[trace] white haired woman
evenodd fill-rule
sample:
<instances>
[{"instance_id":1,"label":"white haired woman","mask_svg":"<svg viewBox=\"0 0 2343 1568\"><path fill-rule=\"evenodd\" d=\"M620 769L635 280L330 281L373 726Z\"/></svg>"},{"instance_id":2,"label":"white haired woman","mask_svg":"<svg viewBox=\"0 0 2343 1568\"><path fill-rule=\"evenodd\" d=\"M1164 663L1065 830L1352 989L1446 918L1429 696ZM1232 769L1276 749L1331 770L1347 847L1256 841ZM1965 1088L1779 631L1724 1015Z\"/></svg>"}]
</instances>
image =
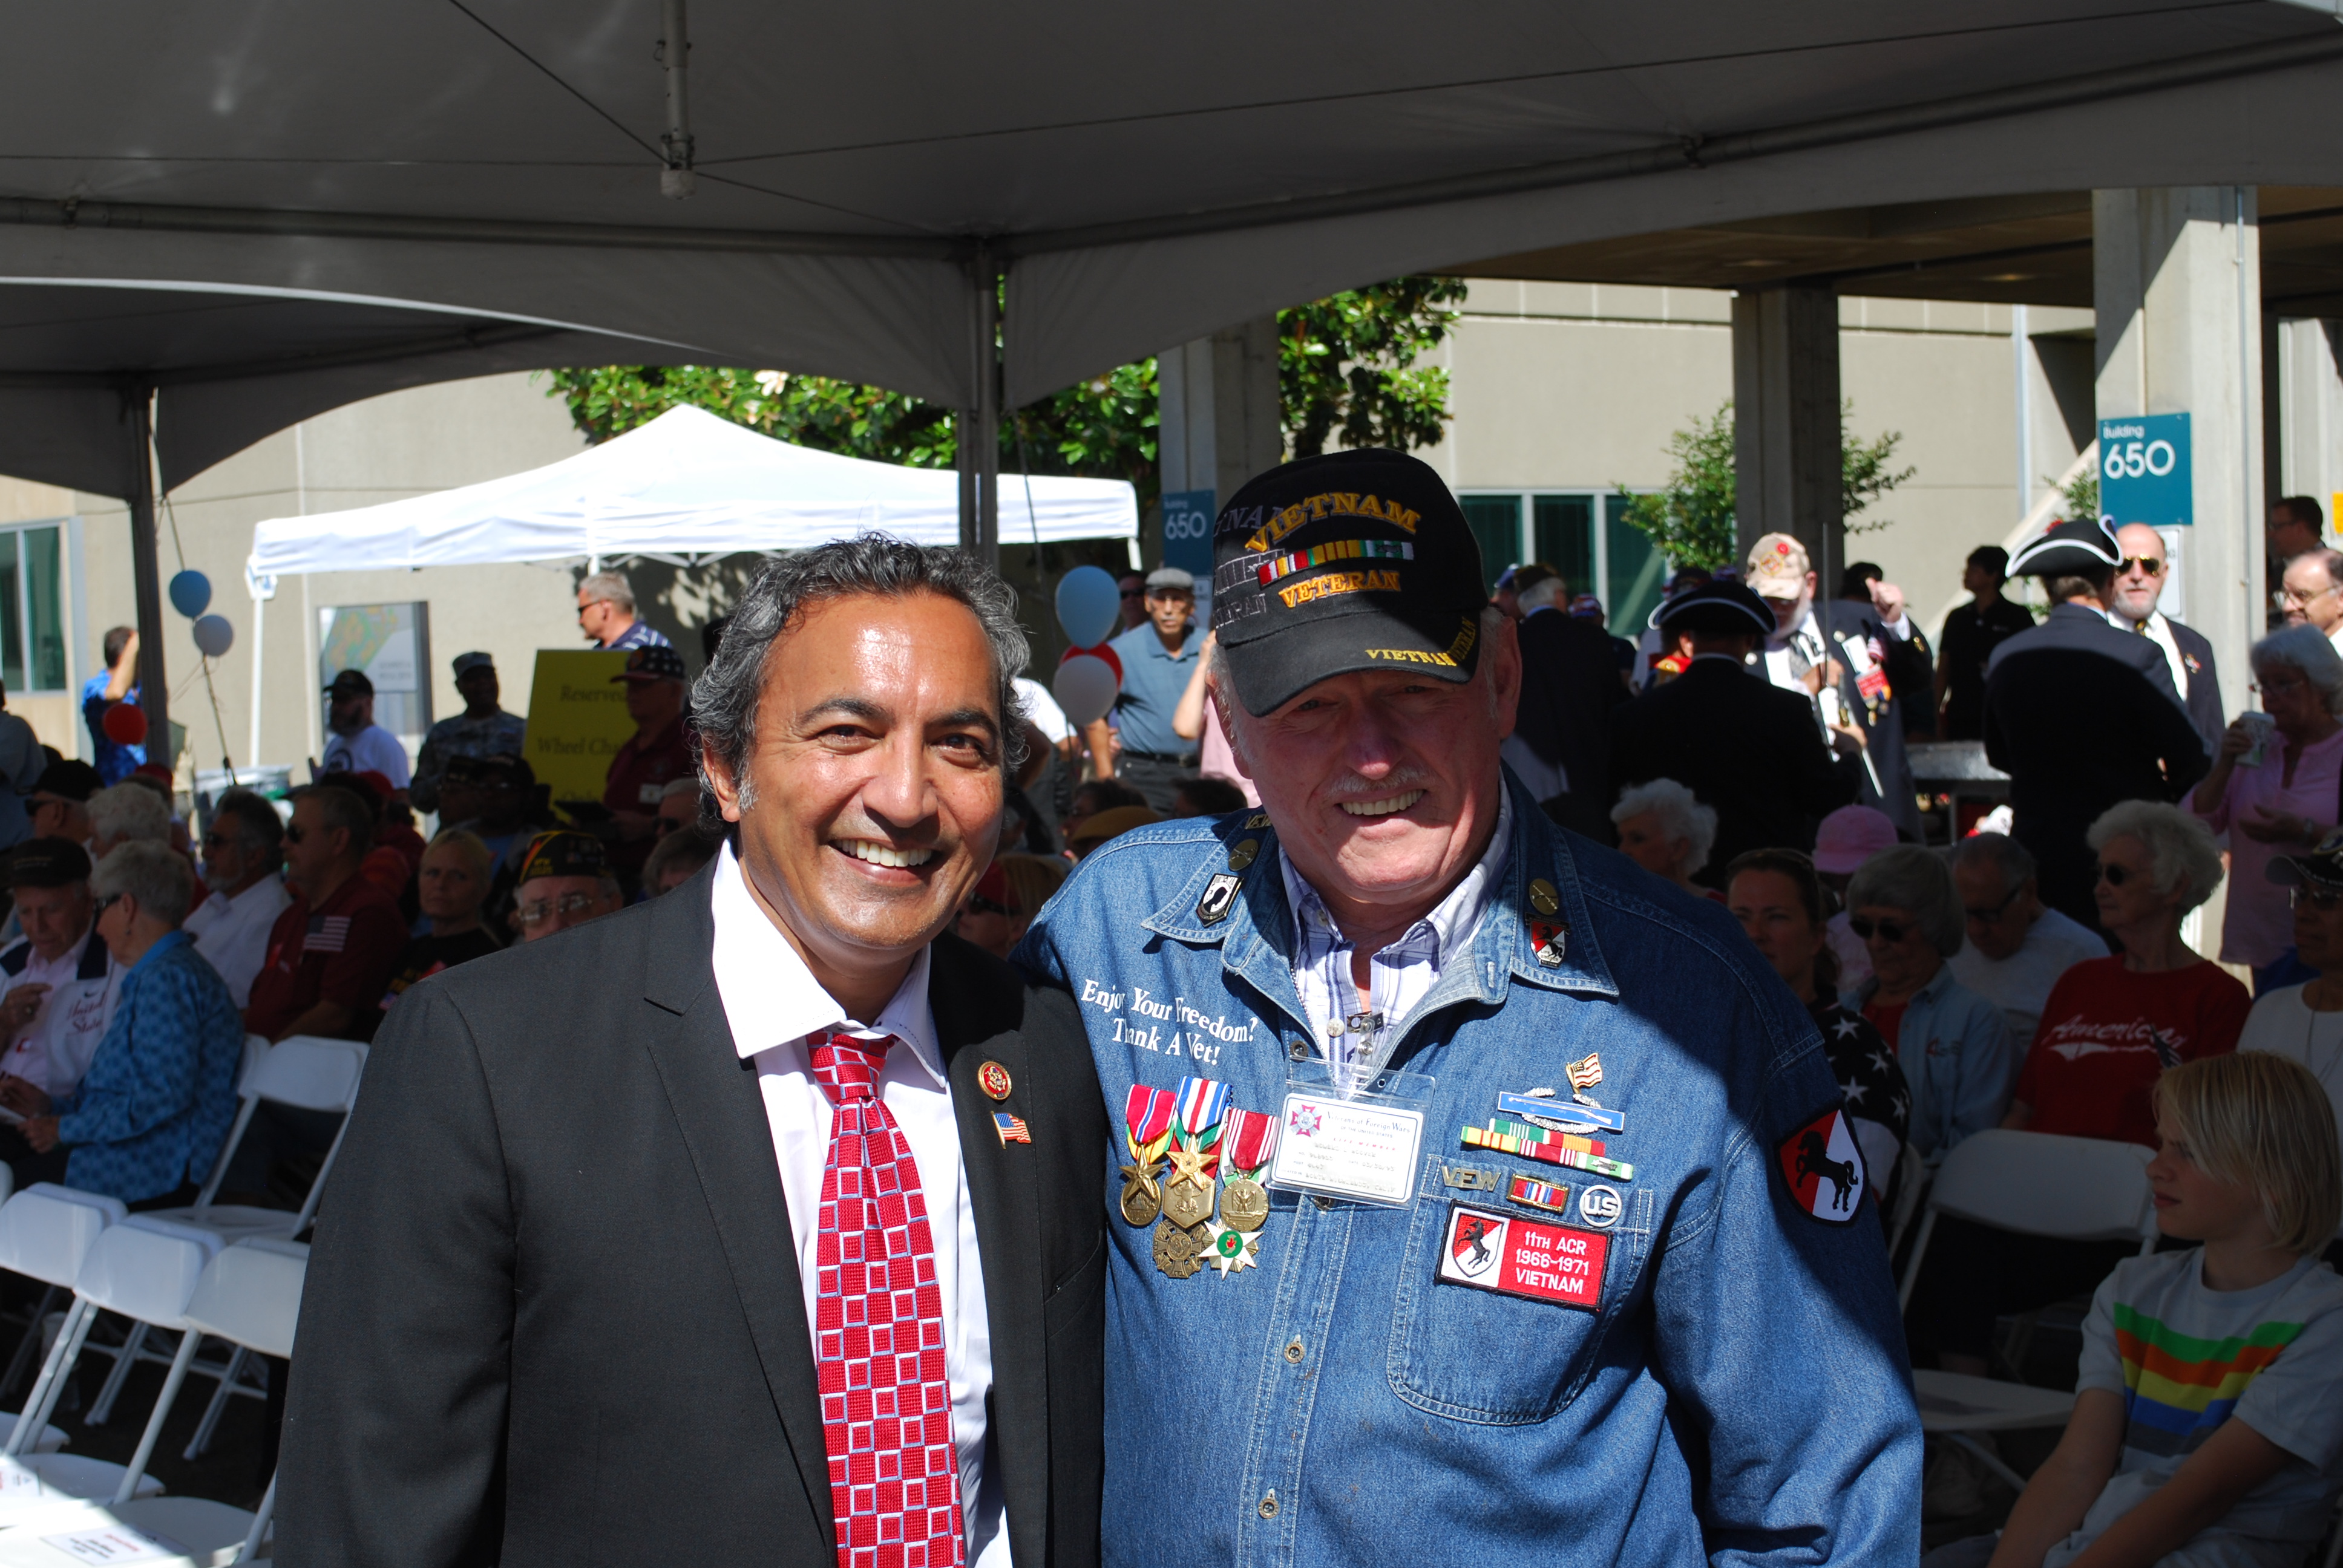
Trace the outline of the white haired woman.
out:
<instances>
[{"instance_id":1,"label":"white haired woman","mask_svg":"<svg viewBox=\"0 0 2343 1568\"><path fill-rule=\"evenodd\" d=\"M1939 853L1918 846L1902 845L1875 853L1855 872L1845 892L1851 929L1865 944L1873 974L1844 997L1845 1005L1872 1024L1895 1050L1913 1097L1908 1139L1932 1164L1961 1140L1996 1124L2006 1107L2021 1054L1997 1006L1958 982L1946 960L1961 948L1966 917L1949 869Z\"/></svg>"},{"instance_id":2,"label":"white haired woman","mask_svg":"<svg viewBox=\"0 0 2343 1568\"><path fill-rule=\"evenodd\" d=\"M1610 815L1618 830L1620 850L1646 869L1697 897L1722 903L1725 900L1722 891L1697 885L1692 879L1708 861L1717 832L1717 811L1699 802L1688 788L1674 779L1659 779L1625 789Z\"/></svg>"},{"instance_id":3,"label":"white haired woman","mask_svg":"<svg viewBox=\"0 0 2343 1568\"><path fill-rule=\"evenodd\" d=\"M2252 967L2255 996L2315 978L2295 952L2287 893L2265 874L2273 857L2311 850L2338 820L2338 799L2343 799L2343 660L2324 634L2308 624L2286 628L2253 645L2251 661L2264 712L2241 715L2225 732L2212 769L2189 798L2190 809L2215 833L2229 831L2232 870L2219 950L2222 961ZM2258 749L2262 755L2252 764L2244 759Z\"/></svg>"}]
</instances>

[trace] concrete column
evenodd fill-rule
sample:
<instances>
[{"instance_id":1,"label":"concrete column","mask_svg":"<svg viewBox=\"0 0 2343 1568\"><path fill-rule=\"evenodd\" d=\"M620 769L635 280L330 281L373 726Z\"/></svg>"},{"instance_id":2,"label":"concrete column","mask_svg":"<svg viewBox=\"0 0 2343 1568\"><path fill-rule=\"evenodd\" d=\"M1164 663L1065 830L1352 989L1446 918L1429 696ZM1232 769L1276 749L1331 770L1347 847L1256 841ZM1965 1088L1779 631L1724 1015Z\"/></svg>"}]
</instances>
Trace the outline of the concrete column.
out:
<instances>
[{"instance_id":1,"label":"concrete column","mask_svg":"<svg viewBox=\"0 0 2343 1568\"><path fill-rule=\"evenodd\" d=\"M2264 624L2262 341L2256 192L2252 187L2210 186L2102 190L2094 194L2097 410L2100 418L2186 412L2190 417L2194 518L2174 553L2186 619L2213 643L2228 713L2247 708L2247 649Z\"/></svg>"},{"instance_id":2,"label":"concrete column","mask_svg":"<svg viewBox=\"0 0 2343 1568\"><path fill-rule=\"evenodd\" d=\"M1828 288L1786 287L1747 291L1735 296L1732 310L1735 401L1737 553L1744 559L1758 537L1774 531L1792 534L1806 547L1819 577L1818 594L1828 596L1845 559L1842 504L1841 405L1837 298Z\"/></svg>"},{"instance_id":3,"label":"concrete column","mask_svg":"<svg viewBox=\"0 0 2343 1568\"><path fill-rule=\"evenodd\" d=\"M2274 319L2265 340L2266 419L2272 437L2265 445L2268 497L2307 495L2316 499L2327 516L2328 538L2337 538L2333 495L2343 487L2343 357L2338 357L2336 336L2338 324L2326 319Z\"/></svg>"},{"instance_id":4,"label":"concrete column","mask_svg":"<svg viewBox=\"0 0 2343 1568\"><path fill-rule=\"evenodd\" d=\"M1165 492L1212 491L1223 501L1252 477L1282 459L1276 320L1272 315L1229 327L1161 354L1158 360L1160 406L1159 461Z\"/></svg>"}]
</instances>

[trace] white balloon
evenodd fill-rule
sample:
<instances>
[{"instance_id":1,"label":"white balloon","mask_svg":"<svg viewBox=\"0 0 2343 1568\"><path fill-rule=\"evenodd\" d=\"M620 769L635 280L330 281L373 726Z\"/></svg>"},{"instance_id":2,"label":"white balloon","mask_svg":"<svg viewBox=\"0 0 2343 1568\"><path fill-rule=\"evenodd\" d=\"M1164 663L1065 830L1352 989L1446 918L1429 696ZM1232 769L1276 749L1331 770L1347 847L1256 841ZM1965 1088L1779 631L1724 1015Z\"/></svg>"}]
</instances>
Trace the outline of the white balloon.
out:
<instances>
[{"instance_id":1,"label":"white balloon","mask_svg":"<svg viewBox=\"0 0 2343 1568\"><path fill-rule=\"evenodd\" d=\"M1111 667L1094 655L1078 654L1066 658L1057 670L1052 685L1053 694L1071 722L1081 727L1104 717L1119 696L1119 683Z\"/></svg>"},{"instance_id":2,"label":"white balloon","mask_svg":"<svg viewBox=\"0 0 2343 1568\"><path fill-rule=\"evenodd\" d=\"M1090 648L1105 641L1117 628L1120 611L1120 592L1116 578L1097 566L1081 565L1063 575L1056 589L1055 607L1061 627L1073 648Z\"/></svg>"},{"instance_id":3,"label":"white balloon","mask_svg":"<svg viewBox=\"0 0 2343 1568\"><path fill-rule=\"evenodd\" d=\"M200 651L208 657L216 658L225 655L232 646L235 635L233 626L225 617L216 614L206 614L196 619L192 628L193 638Z\"/></svg>"}]
</instances>

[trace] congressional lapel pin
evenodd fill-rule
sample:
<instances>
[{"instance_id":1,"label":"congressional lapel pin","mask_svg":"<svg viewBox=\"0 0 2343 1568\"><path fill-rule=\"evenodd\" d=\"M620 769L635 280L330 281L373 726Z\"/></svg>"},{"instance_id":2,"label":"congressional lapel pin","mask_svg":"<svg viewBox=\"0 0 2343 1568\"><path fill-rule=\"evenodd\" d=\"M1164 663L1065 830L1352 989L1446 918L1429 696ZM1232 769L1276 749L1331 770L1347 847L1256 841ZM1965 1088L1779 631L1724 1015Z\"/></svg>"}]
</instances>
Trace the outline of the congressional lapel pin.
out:
<instances>
[{"instance_id":1,"label":"congressional lapel pin","mask_svg":"<svg viewBox=\"0 0 2343 1568\"><path fill-rule=\"evenodd\" d=\"M1255 861L1260 847L1258 839L1249 838L1241 840L1229 849L1227 859L1227 869L1232 872L1242 872Z\"/></svg>"},{"instance_id":2,"label":"congressional lapel pin","mask_svg":"<svg viewBox=\"0 0 2343 1568\"><path fill-rule=\"evenodd\" d=\"M1452 1205L1436 1275L1439 1282L1599 1312L1609 1237L1521 1214L1502 1214L1457 1203Z\"/></svg>"},{"instance_id":3,"label":"congressional lapel pin","mask_svg":"<svg viewBox=\"0 0 2343 1568\"><path fill-rule=\"evenodd\" d=\"M1777 1162L1793 1202L1814 1219L1835 1224L1847 1224L1862 1212L1861 1201L1868 1183L1861 1151L1842 1106L1834 1105L1785 1137L1777 1146Z\"/></svg>"},{"instance_id":4,"label":"congressional lapel pin","mask_svg":"<svg viewBox=\"0 0 2343 1568\"><path fill-rule=\"evenodd\" d=\"M996 1112L993 1117L1001 1143L1004 1147L1012 1142L1031 1145L1032 1141L1027 1124L1022 1119L1008 1112Z\"/></svg>"},{"instance_id":5,"label":"congressional lapel pin","mask_svg":"<svg viewBox=\"0 0 2343 1568\"><path fill-rule=\"evenodd\" d=\"M1226 872L1213 875L1196 909L1196 916L1200 923L1206 926L1215 925L1228 917L1242 885L1241 879L1236 875Z\"/></svg>"},{"instance_id":6,"label":"congressional lapel pin","mask_svg":"<svg viewBox=\"0 0 2343 1568\"><path fill-rule=\"evenodd\" d=\"M988 1060L981 1064L977 1074L978 1088L988 1097L996 1101L1004 1101L1011 1092L1011 1079L1007 1070L997 1061Z\"/></svg>"},{"instance_id":7,"label":"congressional lapel pin","mask_svg":"<svg viewBox=\"0 0 2343 1568\"><path fill-rule=\"evenodd\" d=\"M1562 964L1566 945L1566 926L1556 920L1532 920L1529 924L1532 944L1536 961L1543 967L1556 968Z\"/></svg>"}]
</instances>

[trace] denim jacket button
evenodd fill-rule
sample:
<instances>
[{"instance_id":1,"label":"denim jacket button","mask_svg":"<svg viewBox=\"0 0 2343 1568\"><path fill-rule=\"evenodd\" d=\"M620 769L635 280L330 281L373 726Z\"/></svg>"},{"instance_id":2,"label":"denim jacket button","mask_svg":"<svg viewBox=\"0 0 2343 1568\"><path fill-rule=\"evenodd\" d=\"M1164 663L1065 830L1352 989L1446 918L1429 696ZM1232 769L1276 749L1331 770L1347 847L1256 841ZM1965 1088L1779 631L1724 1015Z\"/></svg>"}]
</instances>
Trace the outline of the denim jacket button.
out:
<instances>
[{"instance_id":1,"label":"denim jacket button","mask_svg":"<svg viewBox=\"0 0 2343 1568\"><path fill-rule=\"evenodd\" d=\"M1299 1061L1306 1060L1310 1053L1308 1044L1299 1040L1295 1040L1289 1045L1289 1057L1291 1060Z\"/></svg>"},{"instance_id":2,"label":"denim jacket button","mask_svg":"<svg viewBox=\"0 0 2343 1568\"><path fill-rule=\"evenodd\" d=\"M1335 1203L1333 1199L1323 1196L1316 1196L1312 1200L1321 1211L1327 1211L1332 1209Z\"/></svg>"},{"instance_id":3,"label":"denim jacket button","mask_svg":"<svg viewBox=\"0 0 2343 1568\"><path fill-rule=\"evenodd\" d=\"M1276 1493L1272 1490L1264 1495L1258 1506L1258 1513L1263 1520L1273 1520L1278 1514L1280 1507Z\"/></svg>"},{"instance_id":4,"label":"denim jacket button","mask_svg":"<svg viewBox=\"0 0 2343 1568\"><path fill-rule=\"evenodd\" d=\"M1299 1364L1306 1356L1306 1349L1302 1341L1298 1337L1287 1343L1283 1349L1284 1358L1291 1363Z\"/></svg>"}]
</instances>

